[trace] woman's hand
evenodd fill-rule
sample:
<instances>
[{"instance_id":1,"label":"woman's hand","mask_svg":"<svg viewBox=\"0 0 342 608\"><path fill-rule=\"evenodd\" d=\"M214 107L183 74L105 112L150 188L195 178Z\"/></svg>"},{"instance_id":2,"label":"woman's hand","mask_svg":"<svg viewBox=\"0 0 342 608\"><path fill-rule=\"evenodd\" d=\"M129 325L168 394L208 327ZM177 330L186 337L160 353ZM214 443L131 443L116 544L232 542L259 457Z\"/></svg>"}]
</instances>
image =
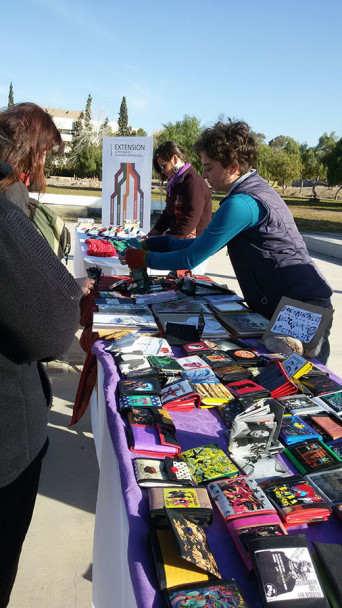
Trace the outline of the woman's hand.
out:
<instances>
[{"instance_id":1,"label":"woman's hand","mask_svg":"<svg viewBox=\"0 0 342 608\"><path fill-rule=\"evenodd\" d=\"M90 294L90 293L94 288L94 279L92 279L87 276L85 277L75 279L82 291L85 296Z\"/></svg>"},{"instance_id":2,"label":"woman's hand","mask_svg":"<svg viewBox=\"0 0 342 608\"><path fill-rule=\"evenodd\" d=\"M148 252L142 249L134 248L128 248L123 255L119 256L121 264L125 265L129 265L129 267L134 269L138 268L147 267L147 256Z\"/></svg>"}]
</instances>

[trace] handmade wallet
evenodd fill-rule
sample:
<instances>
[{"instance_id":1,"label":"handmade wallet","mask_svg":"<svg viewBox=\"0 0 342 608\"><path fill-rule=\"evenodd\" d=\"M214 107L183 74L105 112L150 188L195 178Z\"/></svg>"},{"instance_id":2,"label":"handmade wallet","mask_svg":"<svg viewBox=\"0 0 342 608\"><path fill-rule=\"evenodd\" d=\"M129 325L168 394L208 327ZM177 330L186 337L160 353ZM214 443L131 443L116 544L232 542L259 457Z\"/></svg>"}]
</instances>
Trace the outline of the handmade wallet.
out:
<instances>
[{"instance_id":1,"label":"handmade wallet","mask_svg":"<svg viewBox=\"0 0 342 608\"><path fill-rule=\"evenodd\" d=\"M131 451L149 456L153 455L162 457L166 455L171 456L177 455L181 450L176 438L175 427L168 413L164 410L152 407L148 409L144 408L133 408L129 410L127 416L129 424L128 440Z\"/></svg>"},{"instance_id":2,"label":"handmade wallet","mask_svg":"<svg viewBox=\"0 0 342 608\"><path fill-rule=\"evenodd\" d=\"M185 462L179 460L171 457L166 456L162 459L135 458L133 461L133 465L136 478L139 485L143 487L147 487L160 486L158 487L179 485L186 486L193 486L193 481L189 470Z\"/></svg>"},{"instance_id":3,"label":"handmade wallet","mask_svg":"<svg viewBox=\"0 0 342 608\"><path fill-rule=\"evenodd\" d=\"M188 519L200 525L207 526L212 523L213 515L213 510L207 490L203 487L175 487L170 486L166 487L149 487L149 505L151 517L161 523L167 523L168 520L166 515L165 508L172 509L176 512L180 512Z\"/></svg>"}]
</instances>

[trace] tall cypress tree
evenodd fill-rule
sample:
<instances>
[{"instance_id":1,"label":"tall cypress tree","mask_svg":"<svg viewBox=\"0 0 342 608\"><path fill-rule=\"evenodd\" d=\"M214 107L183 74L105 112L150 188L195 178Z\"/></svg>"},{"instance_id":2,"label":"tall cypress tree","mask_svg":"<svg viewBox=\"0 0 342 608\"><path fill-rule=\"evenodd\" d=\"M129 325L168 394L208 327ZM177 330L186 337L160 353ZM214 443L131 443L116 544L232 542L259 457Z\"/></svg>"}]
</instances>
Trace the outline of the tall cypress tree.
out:
<instances>
[{"instance_id":1,"label":"tall cypress tree","mask_svg":"<svg viewBox=\"0 0 342 608\"><path fill-rule=\"evenodd\" d=\"M118 128L117 135L120 136L126 136L130 135L130 133L128 125L128 114L126 100L125 96L124 96L121 103L120 108L118 122Z\"/></svg>"},{"instance_id":2,"label":"tall cypress tree","mask_svg":"<svg viewBox=\"0 0 342 608\"><path fill-rule=\"evenodd\" d=\"M86 126L89 126L91 121L92 109L91 111L92 101L92 96L89 94L88 96L86 105L84 113L84 119Z\"/></svg>"},{"instance_id":3,"label":"tall cypress tree","mask_svg":"<svg viewBox=\"0 0 342 608\"><path fill-rule=\"evenodd\" d=\"M10 107L14 105L14 100L13 85L11 81L9 89L8 102L8 107Z\"/></svg>"}]
</instances>

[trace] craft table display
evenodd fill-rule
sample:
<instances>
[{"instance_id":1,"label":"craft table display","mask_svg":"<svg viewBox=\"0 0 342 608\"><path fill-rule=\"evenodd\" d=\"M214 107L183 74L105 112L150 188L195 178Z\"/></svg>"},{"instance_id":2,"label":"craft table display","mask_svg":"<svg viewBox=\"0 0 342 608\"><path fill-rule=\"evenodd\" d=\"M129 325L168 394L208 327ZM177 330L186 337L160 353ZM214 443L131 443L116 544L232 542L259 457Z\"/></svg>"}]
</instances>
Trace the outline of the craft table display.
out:
<instances>
[{"instance_id":1,"label":"craft table display","mask_svg":"<svg viewBox=\"0 0 342 608\"><path fill-rule=\"evenodd\" d=\"M88 237L83 230L76 227L75 232L74 263L74 272L75 278L78 278L86 276L86 269L90 267L97 266L101 268L104 275L129 275L129 267L121 265L118 256L112 257L108 257L88 256L87 251L88 247L85 241Z\"/></svg>"},{"instance_id":2,"label":"craft table display","mask_svg":"<svg viewBox=\"0 0 342 608\"><path fill-rule=\"evenodd\" d=\"M93 429L100 470L100 476L95 524L93 574L93 608L165 608L165 602L157 586L157 579L149 539L149 512L146 488L141 490L136 481L132 461L136 455L128 449L125 428L125 421L118 412L115 393L119 375L112 355L104 350L109 343L98 339L91 349L98 362L98 382L91 403ZM216 507L214 507L214 522L206 530L209 544L223 579L235 578L240 585L251 608L262 608L255 577L248 572ZM212 408L171 414L182 451L214 441L227 453L228 441L224 434L225 426L218 412ZM309 541L342 543L342 523L334 514L328 521L309 526L305 525L289 529L289 534L304 532ZM290 471L296 472L285 458L281 458ZM331 377L342 384L341 379L331 373Z\"/></svg>"}]
</instances>

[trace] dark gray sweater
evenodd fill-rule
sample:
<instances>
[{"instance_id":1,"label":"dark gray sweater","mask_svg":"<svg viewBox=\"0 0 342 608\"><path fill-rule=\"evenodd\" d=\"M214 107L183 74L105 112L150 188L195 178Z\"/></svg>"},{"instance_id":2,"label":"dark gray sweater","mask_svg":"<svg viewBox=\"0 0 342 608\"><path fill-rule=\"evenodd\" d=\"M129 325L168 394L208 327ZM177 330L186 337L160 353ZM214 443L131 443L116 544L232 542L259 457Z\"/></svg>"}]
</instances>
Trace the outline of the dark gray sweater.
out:
<instances>
[{"instance_id":1,"label":"dark gray sweater","mask_svg":"<svg viewBox=\"0 0 342 608\"><path fill-rule=\"evenodd\" d=\"M6 486L17 478L33 460L46 442L47 408L50 397L47 390L48 382L40 362L54 359L66 351L71 343L79 322L79 302L82 292L72 276L60 262L32 223L17 206L0 195L0 373L0 487Z\"/></svg>"}]
</instances>

